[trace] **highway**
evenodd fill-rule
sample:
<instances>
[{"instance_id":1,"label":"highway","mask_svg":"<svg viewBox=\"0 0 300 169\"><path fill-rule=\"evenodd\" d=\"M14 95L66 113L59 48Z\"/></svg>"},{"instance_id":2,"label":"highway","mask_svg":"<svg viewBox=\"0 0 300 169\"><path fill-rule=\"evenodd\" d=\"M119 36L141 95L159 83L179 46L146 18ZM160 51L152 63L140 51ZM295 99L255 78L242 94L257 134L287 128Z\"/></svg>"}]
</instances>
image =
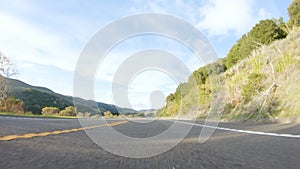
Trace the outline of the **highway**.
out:
<instances>
[{"instance_id":1,"label":"highway","mask_svg":"<svg viewBox=\"0 0 300 169\"><path fill-rule=\"evenodd\" d=\"M300 168L300 124L278 124L272 123L266 124L220 123L210 138L205 143L199 143L199 136L203 127L203 121L196 121L194 126L191 121L180 121L180 126L175 130L179 132L190 125L191 129L187 135L179 144L167 151L151 157L143 158L131 158L113 154L95 143L84 130L97 132L98 130L107 131L108 128L112 128L116 131L128 137L137 138L150 138L166 131L171 127L174 121L170 120L156 120L148 123L144 120L117 119L113 120L107 120L108 125L103 119L85 119L89 122L87 126L82 126L80 122L76 119L48 119L4 116L0 116L0 169L53 168L83 168L87 169L100 168L108 169L112 168L164 168L168 169L191 168L241 168L245 169L262 168L278 169L285 168ZM109 131L105 134L99 136L107 141L110 146L114 145L117 147L124 146L124 153L129 142L125 142L109 136ZM162 144L171 144L172 138L157 141L158 148ZM137 148L133 151L138 154L138 150L139 145L135 145Z\"/></svg>"}]
</instances>

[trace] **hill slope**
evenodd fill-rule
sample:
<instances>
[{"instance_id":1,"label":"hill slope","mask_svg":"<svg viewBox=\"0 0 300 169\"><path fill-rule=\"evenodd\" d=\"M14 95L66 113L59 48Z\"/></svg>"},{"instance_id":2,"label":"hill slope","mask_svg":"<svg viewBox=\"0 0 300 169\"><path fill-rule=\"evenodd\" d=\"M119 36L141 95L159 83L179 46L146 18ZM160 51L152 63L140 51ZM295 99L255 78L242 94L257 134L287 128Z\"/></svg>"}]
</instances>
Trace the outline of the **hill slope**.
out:
<instances>
[{"instance_id":1,"label":"hill slope","mask_svg":"<svg viewBox=\"0 0 300 169\"><path fill-rule=\"evenodd\" d=\"M232 104L233 103L228 104L233 110L228 109L225 113L232 118L263 118L286 117L296 117L300 116L300 90L299 86L300 82L300 30L292 33L285 39L276 41L268 46L263 46L259 49L253 52L251 56L243 60L231 69L225 72L227 86L229 89L229 94L227 95L227 99L239 100L240 103Z\"/></svg>"},{"instance_id":2,"label":"hill slope","mask_svg":"<svg viewBox=\"0 0 300 169\"><path fill-rule=\"evenodd\" d=\"M101 113L109 111L114 114L131 113L136 113L136 111L131 109L125 108L121 108L114 105L107 104L99 102L95 102L90 100L86 100L81 98L69 96L62 95L54 92L47 88L35 86L32 86L23 82L19 80L13 79L9 79L10 91L10 95L21 100L25 103L24 106L24 110L33 112L35 114L40 114L42 108L49 106L58 107L59 109L63 109L68 106L73 106L73 98L77 104L77 108L78 112L89 112L94 115L95 114L99 114L98 107Z\"/></svg>"},{"instance_id":3,"label":"hill slope","mask_svg":"<svg viewBox=\"0 0 300 169\"><path fill-rule=\"evenodd\" d=\"M289 34L287 38L281 40L277 40L269 45L263 45L259 48L253 51L251 55L242 60L228 70L222 72L224 63L223 59L199 69L190 78L196 75L198 80L196 88L190 85L191 82L180 84L175 93L168 96L166 106L160 110L160 116L175 116L180 112L184 115L191 113L195 116L196 113L198 117L206 117L216 103L225 101L220 112L225 119L239 119L243 120L250 119L261 119L283 117L300 117L300 90L299 86L300 82L300 31L296 31ZM197 95L194 94L197 89ZM220 71L216 68L220 68Z\"/></svg>"}]
</instances>

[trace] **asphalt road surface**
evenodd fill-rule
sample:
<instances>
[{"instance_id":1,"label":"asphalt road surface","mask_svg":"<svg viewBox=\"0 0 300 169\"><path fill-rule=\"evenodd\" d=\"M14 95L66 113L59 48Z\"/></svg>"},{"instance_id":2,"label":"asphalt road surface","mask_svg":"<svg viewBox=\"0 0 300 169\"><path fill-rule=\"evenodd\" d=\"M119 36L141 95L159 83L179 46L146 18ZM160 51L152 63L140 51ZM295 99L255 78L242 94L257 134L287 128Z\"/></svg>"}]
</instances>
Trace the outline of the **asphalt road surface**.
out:
<instances>
[{"instance_id":1,"label":"asphalt road surface","mask_svg":"<svg viewBox=\"0 0 300 169\"><path fill-rule=\"evenodd\" d=\"M221 123L210 138L205 142L200 144L198 139L200 133L203 128L200 121L193 125L191 130L181 142L171 149L161 154L146 158L132 158L116 155L102 148L91 139L84 130L77 119L47 119L0 116L0 169L6 169L15 168L19 169L34 168L86 168L84 169L93 168L164 168L170 169L187 168L223 168L268 168L272 169L281 168L290 169L300 168L300 124L263 124ZM129 121L131 120L118 119L107 121L115 130L130 138L148 138L153 137L167 130L174 122L171 120L158 120L148 123L144 120ZM104 120L94 119L86 119L88 125L83 127L94 126L87 130L96 131L100 129L107 132L109 127ZM131 143L109 137L109 131L100 138L106 138L110 146L115 145L121 145L125 147ZM191 125L191 121L182 121L176 131L180 132L181 128ZM162 144L172 142L172 139L167 139L157 141L158 148ZM138 154L138 144L137 148L132 150ZM19 136L26 136L26 138L19 138ZM42 132L45 136L40 136Z\"/></svg>"}]
</instances>

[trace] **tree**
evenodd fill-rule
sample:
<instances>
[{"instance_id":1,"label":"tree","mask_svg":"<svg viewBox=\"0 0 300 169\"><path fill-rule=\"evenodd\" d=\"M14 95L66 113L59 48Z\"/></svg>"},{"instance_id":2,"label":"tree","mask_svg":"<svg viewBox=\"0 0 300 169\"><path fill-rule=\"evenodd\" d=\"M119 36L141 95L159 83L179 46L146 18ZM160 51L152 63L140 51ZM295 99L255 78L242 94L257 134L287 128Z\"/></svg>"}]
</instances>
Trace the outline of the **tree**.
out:
<instances>
[{"instance_id":1,"label":"tree","mask_svg":"<svg viewBox=\"0 0 300 169\"><path fill-rule=\"evenodd\" d=\"M80 112L78 112L76 116L77 117L84 117L84 114Z\"/></svg>"},{"instance_id":2,"label":"tree","mask_svg":"<svg viewBox=\"0 0 300 169\"><path fill-rule=\"evenodd\" d=\"M85 112L84 115L84 117L91 117L91 113L89 112Z\"/></svg>"},{"instance_id":3,"label":"tree","mask_svg":"<svg viewBox=\"0 0 300 169\"><path fill-rule=\"evenodd\" d=\"M291 26L295 26L299 27L300 25L300 0L294 0L290 6L288 7L288 11L290 18L288 22L288 25Z\"/></svg>"},{"instance_id":4,"label":"tree","mask_svg":"<svg viewBox=\"0 0 300 169\"><path fill-rule=\"evenodd\" d=\"M212 75L218 75L226 71L225 59L222 58L222 59L217 60L217 61L207 65L205 67L207 71L209 76Z\"/></svg>"},{"instance_id":5,"label":"tree","mask_svg":"<svg viewBox=\"0 0 300 169\"><path fill-rule=\"evenodd\" d=\"M76 116L77 112L77 109L76 108L72 106L69 106L65 108L65 109L60 111L59 114L61 116Z\"/></svg>"},{"instance_id":6,"label":"tree","mask_svg":"<svg viewBox=\"0 0 300 169\"><path fill-rule=\"evenodd\" d=\"M9 78L17 73L16 69L14 65L9 58L5 56L1 51L0 53L0 105L3 105L5 101L8 97L8 90L9 92L8 83L8 78Z\"/></svg>"},{"instance_id":7,"label":"tree","mask_svg":"<svg viewBox=\"0 0 300 169\"><path fill-rule=\"evenodd\" d=\"M274 19L274 20L279 27L287 33L290 33L290 31L288 23L284 22L283 18L281 17L278 19Z\"/></svg>"},{"instance_id":8,"label":"tree","mask_svg":"<svg viewBox=\"0 0 300 169\"><path fill-rule=\"evenodd\" d=\"M233 66L241 60L249 55L250 55L252 48L249 44L249 41L247 35L244 34L241 39L239 39L235 45L230 50L225 62L227 68L229 68ZM248 46L246 49L245 47L248 45Z\"/></svg>"},{"instance_id":9,"label":"tree","mask_svg":"<svg viewBox=\"0 0 300 169\"><path fill-rule=\"evenodd\" d=\"M60 110L56 107L44 107L42 110L41 114L44 115L58 115L58 114Z\"/></svg>"},{"instance_id":10,"label":"tree","mask_svg":"<svg viewBox=\"0 0 300 169\"><path fill-rule=\"evenodd\" d=\"M13 113L20 114L24 114L24 112L23 108L24 102L23 102L19 99L14 99L16 98L9 96L11 97L9 97L5 100L4 104L0 106L0 111L8 112Z\"/></svg>"},{"instance_id":11,"label":"tree","mask_svg":"<svg viewBox=\"0 0 300 169\"><path fill-rule=\"evenodd\" d=\"M175 98L174 94L171 93L171 94L167 96L166 101L168 103L174 102L173 101Z\"/></svg>"},{"instance_id":12,"label":"tree","mask_svg":"<svg viewBox=\"0 0 300 169\"><path fill-rule=\"evenodd\" d=\"M103 113L105 117L110 118L114 117L113 116L113 114L109 111L107 111Z\"/></svg>"},{"instance_id":13,"label":"tree","mask_svg":"<svg viewBox=\"0 0 300 169\"><path fill-rule=\"evenodd\" d=\"M206 80L207 79L209 75L206 67L202 67L197 70L193 72L192 76L190 76L189 81L189 83L193 84L191 83L193 83L192 80L194 78L198 86L199 85L205 84Z\"/></svg>"},{"instance_id":14,"label":"tree","mask_svg":"<svg viewBox=\"0 0 300 169\"><path fill-rule=\"evenodd\" d=\"M264 45L267 45L276 40L285 38L288 34L280 27L282 27L281 23L274 20L267 19L269 20L262 20L252 28L252 29L247 35L243 35L241 39L237 41L237 42L231 49L226 59L226 67L229 68L233 66L241 60L249 56L253 50Z\"/></svg>"},{"instance_id":15,"label":"tree","mask_svg":"<svg viewBox=\"0 0 300 169\"><path fill-rule=\"evenodd\" d=\"M277 24L274 20L266 19L268 20L263 20L256 24L249 33L248 36L253 42L256 46L261 44L263 45L267 45L276 40L285 38L287 35L287 33L279 27L281 26Z\"/></svg>"}]
</instances>

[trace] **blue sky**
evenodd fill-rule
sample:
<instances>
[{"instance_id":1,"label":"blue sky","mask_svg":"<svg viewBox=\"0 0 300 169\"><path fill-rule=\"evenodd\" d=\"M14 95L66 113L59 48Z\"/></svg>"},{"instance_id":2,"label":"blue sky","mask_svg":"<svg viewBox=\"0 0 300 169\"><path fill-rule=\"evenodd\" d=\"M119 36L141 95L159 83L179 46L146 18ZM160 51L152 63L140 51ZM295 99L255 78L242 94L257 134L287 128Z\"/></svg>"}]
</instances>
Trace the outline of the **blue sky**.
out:
<instances>
[{"instance_id":1,"label":"blue sky","mask_svg":"<svg viewBox=\"0 0 300 169\"><path fill-rule=\"evenodd\" d=\"M102 0L104 1L68 0L55 1L51 0L40 1L36 0L14 0L8 1L0 0L0 51L12 59L17 66L19 74L14 77L32 85L43 86L62 94L73 95L73 79L75 66L80 53L90 38L99 30L108 24L123 17L146 12L153 12L174 15L187 21L200 30L209 40L219 57L225 57L232 46L242 35L248 32L260 19L276 18L283 17L286 21L288 17L287 8L293 0L201 0L195 1L173 0L159 1L161 0L147 1L140 0L118 1ZM189 67L191 72L200 67L202 63L195 59L192 53L176 41L163 37L146 35L128 39L117 46L107 55L95 78L95 100L107 103L114 103L112 97L111 86L114 73L120 63L120 57L128 56L141 50L152 48L170 51L180 59ZM148 71L136 77L129 88L129 96L132 106L136 109L151 108L149 100L152 91L160 90L165 96L175 90L179 82L175 81L165 74L157 71Z\"/></svg>"}]
</instances>

